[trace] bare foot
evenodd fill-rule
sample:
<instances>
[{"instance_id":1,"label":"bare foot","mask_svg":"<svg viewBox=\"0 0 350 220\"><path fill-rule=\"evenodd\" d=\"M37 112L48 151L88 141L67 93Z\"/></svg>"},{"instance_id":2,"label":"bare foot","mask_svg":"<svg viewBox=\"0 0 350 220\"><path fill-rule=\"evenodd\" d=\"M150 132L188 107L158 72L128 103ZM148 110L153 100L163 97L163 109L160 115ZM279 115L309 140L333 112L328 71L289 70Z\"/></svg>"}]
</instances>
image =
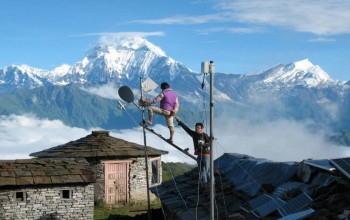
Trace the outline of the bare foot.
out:
<instances>
[{"instance_id":1,"label":"bare foot","mask_svg":"<svg viewBox=\"0 0 350 220\"><path fill-rule=\"evenodd\" d=\"M146 124L147 123L150 125L152 125L152 121L146 120Z\"/></svg>"}]
</instances>

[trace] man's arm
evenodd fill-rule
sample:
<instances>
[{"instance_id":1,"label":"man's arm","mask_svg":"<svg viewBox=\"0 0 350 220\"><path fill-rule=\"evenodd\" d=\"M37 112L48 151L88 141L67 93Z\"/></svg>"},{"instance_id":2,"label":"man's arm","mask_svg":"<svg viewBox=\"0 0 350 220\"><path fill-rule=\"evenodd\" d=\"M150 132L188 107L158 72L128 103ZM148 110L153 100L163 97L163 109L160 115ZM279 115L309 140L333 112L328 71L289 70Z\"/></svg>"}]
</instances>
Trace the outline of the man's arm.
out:
<instances>
[{"instance_id":1,"label":"man's arm","mask_svg":"<svg viewBox=\"0 0 350 220\"><path fill-rule=\"evenodd\" d=\"M176 102L173 110L171 111L174 112L174 115L178 112L179 108L179 102L177 96L176 98Z\"/></svg>"},{"instance_id":2,"label":"man's arm","mask_svg":"<svg viewBox=\"0 0 350 220\"><path fill-rule=\"evenodd\" d=\"M146 106L148 106L152 104L156 103L162 100L164 96L163 92L161 92L157 97L151 100L145 99L144 98L140 99L140 103L141 102L145 103Z\"/></svg>"},{"instance_id":3,"label":"man's arm","mask_svg":"<svg viewBox=\"0 0 350 220\"><path fill-rule=\"evenodd\" d=\"M181 126L192 138L193 136L195 132L196 131L194 131L189 128L187 128L189 127L177 118L175 117L176 120L179 126Z\"/></svg>"}]
</instances>

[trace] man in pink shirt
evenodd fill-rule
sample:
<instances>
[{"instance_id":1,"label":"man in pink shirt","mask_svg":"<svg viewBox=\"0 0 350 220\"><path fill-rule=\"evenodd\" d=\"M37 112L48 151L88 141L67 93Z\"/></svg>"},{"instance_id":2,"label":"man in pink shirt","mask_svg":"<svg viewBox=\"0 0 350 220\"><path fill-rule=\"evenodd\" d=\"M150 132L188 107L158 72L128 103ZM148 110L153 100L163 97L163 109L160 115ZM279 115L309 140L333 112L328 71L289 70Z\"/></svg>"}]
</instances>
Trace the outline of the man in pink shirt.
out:
<instances>
[{"instance_id":1,"label":"man in pink shirt","mask_svg":"<svg viewBox=\"0 0 350 220\"><path fill-rule=\"evenodd\" d=\"M153 116L154 112L155 113L165 116L166 122L170 132L170 137L168 140L169 142L173 142L173 138L175 130L174 125L174 116L177 112L179 108L179 104L177 95L176 94L170 87L168 83L164 82L161 85L162 92L155 98L152 100L147 100L143 98L142 97L140 101L141 105L149 106L148 109L148 113L149 117L148 121L145 121L149 124L152 124ZM160 101L160 107L152 106L150 105L156 103Z\"/></svg>"}]
</instances>

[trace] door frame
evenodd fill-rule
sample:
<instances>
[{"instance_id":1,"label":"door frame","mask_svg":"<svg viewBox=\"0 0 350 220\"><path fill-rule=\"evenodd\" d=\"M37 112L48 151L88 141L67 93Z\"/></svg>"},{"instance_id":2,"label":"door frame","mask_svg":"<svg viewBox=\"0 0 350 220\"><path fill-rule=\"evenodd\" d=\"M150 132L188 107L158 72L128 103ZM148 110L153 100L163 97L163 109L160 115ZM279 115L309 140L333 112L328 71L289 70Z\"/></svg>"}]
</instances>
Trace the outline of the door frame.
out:
<instances>
[{"instance_id":1,"label":"door frame","mask_svg":"<svg viewBox=\"0 0 350 220\"><path fill-rule=\"evenodd\" d=\"M129 173L130 163L132 162L131 158L130 160L107 160L101 161L104 166L104 171L103 169L104 175L104 188L105 192L104 193L104 200L107 205L107 190L108 190L106 178L107 178L106 171L107 168L106 167L107 164L126 164L126 190L126 201L124 202L129 202L130 198L129 197ZM117 204L115 203L109 203L112 204Z\"/></svg>"}]
</instances>

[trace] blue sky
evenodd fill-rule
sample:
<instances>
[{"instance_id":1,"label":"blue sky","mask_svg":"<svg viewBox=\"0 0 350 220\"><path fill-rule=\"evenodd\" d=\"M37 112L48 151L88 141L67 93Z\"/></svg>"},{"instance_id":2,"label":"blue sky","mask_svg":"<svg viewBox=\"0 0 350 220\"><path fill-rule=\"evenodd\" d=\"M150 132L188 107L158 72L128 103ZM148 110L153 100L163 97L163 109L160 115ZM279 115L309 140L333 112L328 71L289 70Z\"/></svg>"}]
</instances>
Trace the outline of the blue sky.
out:
<instances>
[{"instance_id":1,"label":"blue sky","mask_svg":"<svg viewBox=\"0 0 350 220\"><path fill-rule=\"evenodd\" d=\"M1 11L0 18L0 68L13 64L26 64L33 67L50 70L63 64L71 65L83 58L87 52L104 39L114 40L124 36L141 36L163 49L166 54L195 71L200 71L200 62L206 60L215 61L216 72L241 74L257 72L281 63L286 64L308 58L313 64L318 65L335 80L350 80L350 12L350 1L346 0L248 0L180 0L172 1L156 0L146 1L126 0L33 0L29 1L15 0L2 0L0 4Z\"/></svg>"}]
</instances>

